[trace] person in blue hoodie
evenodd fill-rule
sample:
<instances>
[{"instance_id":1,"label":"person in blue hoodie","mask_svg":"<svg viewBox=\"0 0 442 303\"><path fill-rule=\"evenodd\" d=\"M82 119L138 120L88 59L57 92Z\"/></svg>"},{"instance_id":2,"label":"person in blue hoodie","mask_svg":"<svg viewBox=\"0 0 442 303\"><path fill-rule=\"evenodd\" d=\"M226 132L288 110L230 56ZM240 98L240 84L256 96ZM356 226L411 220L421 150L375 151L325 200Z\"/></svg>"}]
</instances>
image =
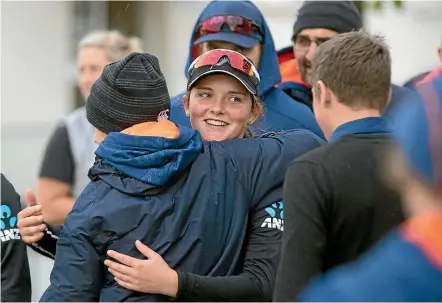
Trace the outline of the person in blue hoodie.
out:
<instances>
[{"instance_id":1,"label":"person in blue hoodie","mask_svg":"<svg viewBox=\"0 0 442 303\"><path fill-rule=\"evenodd\" d=\"M273 39L264 17L256 6L251 1L212 1L206 7L198 18L191 35L188 58L185 70L186 75L191 62L199 55L209 50L221 48L235 50L250 58L258 68L261 77L261 81L258 95L264 106L264 114L251 127L255 135L259 135L269 131L297 129L307 129L321 137L324 137L310 109L304 103L296 102L276 86L281 80L277 56ZM190 122L185 113L182 101L185 91L171 99L171 120L178 124L190 127Z\"/></svg>"},{"instance_id":2,"label":"person in blue hoodie","mask_svg":"<svg viewBox=\"0 0 442 303\"><path fill-rule=\"evenodd\" d=\"M96 128L95 139L99 146L96 151L97 158L89 173L91 183L83 190L66 220L57 245L54 267L51 273L50 285L39 301L113 301L164 301L176 296L176 286L179 281L178 272L189 272L197 275L218 277L235 275L239 271L244 259L249 259L259 281L246 277L235 277L237 282L224 283L224 293L236 292L236 300L256 300L256 293L244 294L245 283L259 283L267 295L271 292L273 277L265 275L267 267L276 270L281 234L277 222L284 215L272 216L282 204L282 185L285 169L293 158L321 145L321 139L309 131L298 130L268 135L264 138L231 140L220 142L203 142L198 131L168 121L170 102L167 87L156 57L149 54L134 53L123 60L106 66L100 78L94 83L86 107L88 121ZM175 270L166 278L174 281L175 287L162 289L157 294L144 294L121 287L105 266L106 252L111 249L139 259L146 259L138 249L139 243L145 244ZM249 224L259 237L266 233L271 255L264 255L248 237ZM250 77L228 64L220 64L207 69L204 65L205 73L210 73L214 70L244 78ZM247 240L250 249L242 250ZM197 72L192 77L201 77L203 73ZM257 82L251 89L258 90ZM265 224L269 220L276 223Z\"/></svg>"},{"instance_id":3,"label":"person in blue hoodie","mask_svg":"<svg viewBox=\"0 0 442 303\"><path fill-rule=\"evenodd\" d=\"M401 118L396 125L395 130L401 149L392 154L391 159L386 160L390 177L388 181L392 183L402 195L404 208L410 216L403 224L388 235L359 260L336 269L316 279L299 297L300 301L317 302L353 302L357 301L368 302L442 302L442 296L442 132L442 74L431 81L417 84L416 88L420 96L411 106L398 108L394 115L399 115Z\"/></svg>"}]
</instances>

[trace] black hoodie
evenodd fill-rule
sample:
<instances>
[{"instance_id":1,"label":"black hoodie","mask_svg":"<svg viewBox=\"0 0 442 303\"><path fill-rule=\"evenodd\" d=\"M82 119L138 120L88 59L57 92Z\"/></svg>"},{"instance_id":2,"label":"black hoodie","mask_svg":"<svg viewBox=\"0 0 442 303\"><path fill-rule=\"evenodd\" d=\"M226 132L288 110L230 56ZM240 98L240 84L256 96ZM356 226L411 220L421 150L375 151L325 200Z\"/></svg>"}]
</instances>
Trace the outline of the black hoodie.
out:
<instances>
[{"instance_id":1,"label":"black hoodie","mask_svg":"<svg viewBox=\"0 0 442 303\"><path fill-rule=\"evenodd\" d=\"M20 198L13 186L6 178L2 173L1 176L1 230L0 234L1 244L1 302L31 302L31 283L29 266L26 245L21 240L17 224L17 214L21 209Z\"/></svg>"}]
</instances>

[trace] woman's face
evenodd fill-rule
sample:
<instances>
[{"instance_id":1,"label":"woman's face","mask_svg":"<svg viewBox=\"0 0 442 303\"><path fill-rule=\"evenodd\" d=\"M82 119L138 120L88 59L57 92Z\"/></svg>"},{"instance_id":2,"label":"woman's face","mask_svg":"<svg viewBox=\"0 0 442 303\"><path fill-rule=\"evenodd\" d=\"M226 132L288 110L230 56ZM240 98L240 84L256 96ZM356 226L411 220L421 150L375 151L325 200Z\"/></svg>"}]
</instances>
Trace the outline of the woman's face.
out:
<instances>
[{"instance_id":1,"label":"woman's face","mask_svg":"<svg viewBox=\"0 0 442 303\"><path fill-rule=\"evenodd\" d=\"M103 48L95 47L89 46L91 47L84 47L79 50L77 59L78 77L78 86L82 95L86 98L89 96L91 88L95 81L100 77L102 72L104 68L107 64L111 63L109 60L105 50Z\"/></svg>"},{"instance_id":2,"label":"woman's face","mask_svg":"<svg viewBox=\"0 0 442 303\"><path fill-rule=\"evenodd\" d=\"M232 76L221 74L214 74L200 79L193 87L190 92L189 96L184 96L183 101L186 114L190 117L190 121L193 128L199 131L203 139L207 141L221 141L236 138L242 138L248 123L252 123L257 118L257 114L252 111L252 96L242 84Z\"/></svg>"}]
</instances>

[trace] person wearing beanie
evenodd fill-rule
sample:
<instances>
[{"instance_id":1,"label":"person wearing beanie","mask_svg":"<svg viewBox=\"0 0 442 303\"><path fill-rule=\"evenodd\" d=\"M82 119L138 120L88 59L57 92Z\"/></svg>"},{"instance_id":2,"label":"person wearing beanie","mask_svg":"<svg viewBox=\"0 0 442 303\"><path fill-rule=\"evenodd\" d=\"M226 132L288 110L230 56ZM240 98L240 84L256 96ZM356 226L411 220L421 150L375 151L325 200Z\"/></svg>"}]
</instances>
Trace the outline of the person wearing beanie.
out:
<instances>
[{"instance_id":1,"label":"person wearing beanie","mask_svg":"<svg viewBox=\"0 0 442 303\"><path fill-rule=\"evenodd\" d=\"M416 88L419 93L419 99L409 107L402 107L399 114L402 119L394 128L399 142L399 148L385 161L389 176L388 182L395 186L402 195L403 206L409 217L402 225L388 235L375 247L359 260L328 273L314 281L300 297L300 301L319 302L328 301L343 302L442 302L442 150L442 74L426 82L418 84Z\"/></svg>"},{"instance_id":2,"label":"person wearing beanie","mask_svg":"<svg viewBox=\"0 0 442 303\"><path fill-rule=\"evenodd\" d=\"M356 6L350 1L305 1L297 13L292 35L292 46L284 48L278 51L282 81L280 88L294 99L307 104L312 110L312 98L310 89L309 76L311 69L311 61L318 46L325 41L339 34L362 28L362 18Z\"/></svg>"},{"instance_id":3,"label":"person wearing beanie","mask_svg":"<svg viewBox=\"0 0 442 303\"><path fill-rule=\"evenodd\" d=\"M195 299L203 297L219 298L219 292L234 300L270 298L273 274L265 272L269 267L275 271L279 254L278 248L281 237L281 222L263 224L270 211L282 204L282 186L285 169L293 158L321 145L321 140L310 131L292 131L256 139L235 139L222 142L203 142L198 130L176 125L168 119L170 104L167 86L156 57L147 53L134 53L119 61L105 67L101 76L93 85L86 107L87 118L96 129L95 140L99 145L96 151L96 161L89 171L90 182L81 193L66 220L59 239L49 286L39 301L77 302L166 301L178 297L186 281L194 286L183 290L192 292ZM162 272L162 284L155 280L145 288L136 287L134 280L124 278L119 271L108 266L112 260L124 263L129 269L125 273L142 268L147 276L153 271ZM253 248L257 245L256 234L265 236L272 253L266 254ZM244 275L235 276L245 259L251 258ZM213 65L213 69L228 62L224 55L218 64L207 62L202 67ZM251 251L244 256L244 248L250 246ZM253 91L258 83L254 81L249 88ZM202 75L200 68L192 79ZM127 256L119 260L116 252ZM204 291L200 290L199 283L205 284ZM244 74L236 79L248 79ZM264 274L261 279L253 278Z\"/></svg>"},{"instance_id":4,"label":"person wearing beanie","mask_svg":"<svg viewBox=\"0 0 442 303\"><path fill-rule=\"evenodd\" d=\"M278 56L282 78L279 88L294 99L304 103L312 110L311 79L312 60L319 45L339 34L359 30L363 28L362 16L352 1L305 1L297 13L291 40L292 46L284 48L278 51ZM391 84L392 95L389 104L385 109L384 116L388 118L391 112L390 107L395 107L402 104L407 104L418 97L416 93L410 89Z\"/></svg>"},{"instance_id":5,"label":"person wearing beanie","mask_svg":"<svg viewBox=\"0 0 442 303\"><path fill-rule=\"evenodd\" d=\"M281 75L278 64L278 60L272 35L264 17L256 5L250 1L210 1L199 16L192 31L189 46L188 58L185 70L185 76L188 77L188 69L192 62L200 55L214 49L229 49L240 53L250 58L260 74L261 78L258 96L263 105L263 114L250 125L251 130L258 136L269 131L300 129L307 129L323 138L323 135L311 111L306 105L299 102L295 102L276 85L281 82ZM184 88L181 93L176 96L172 97L171 120L178 124L190 127L191 122L186 113L183 98L188 91Z\"/></svg>"},{"instance_id":6,"label":"person wearing beanie","mask_svg":"<svg viewBox=\"0 0 442 303\"><path fill-rule=\"evenodd\" d=\"M72 207L76 198L89 182L87 175L89 169L94 162L95 157L94 152L97 147L94 141L94 128L86 118L86 111L84 102L90 94L91 87L100 76L105 65L124 58L131 53L141 51L141 40L135 37L127 37L114 30L109 31L94 31L87 34L78 42L77 61L77 84L81 98L81 106L60 120L49 139L42 160L37 181L37 198L42 207L42 212L46 223L51 224L54 235L58 235L65 219ZM36 243L31 247L38 248L40 243ZM43 248L40 253L45 255Z\"/></svg>"}]
</instances>

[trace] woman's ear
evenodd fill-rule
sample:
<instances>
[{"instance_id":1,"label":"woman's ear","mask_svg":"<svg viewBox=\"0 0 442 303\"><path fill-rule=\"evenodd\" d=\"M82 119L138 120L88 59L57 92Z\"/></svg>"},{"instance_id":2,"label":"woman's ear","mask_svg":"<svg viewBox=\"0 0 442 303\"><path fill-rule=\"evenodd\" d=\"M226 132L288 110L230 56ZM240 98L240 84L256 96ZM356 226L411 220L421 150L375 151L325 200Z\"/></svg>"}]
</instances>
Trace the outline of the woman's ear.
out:
<instances>
[{"instance_id":1,"label":"woman's ear","mask_svg":"<svg viewBox=\"0 0 442 303\"><path fill-rule=\"evenodd\" d=\"M187 94L185 94L182 98L183 107L186 115L187 116L189 117L190 116L189 111L189 95Z\"/></svg>"},{"instance_id":2,"label":"woman's ear","mask_svg":"<svg viewBox=\"0 0 442 303\"><path fill-rule=\"evenodd\" d=\"M248 119L248 124L252 124L255 123L258 118L262 115L263 111L261 103L256 99L252 95L252 109L249 120Z\"/></svg>"},{"instance_id":3,"label":"woman's ear","mask_svg":"<svg viewBox=\"0 0 442 303\"><path fill-rule=\"evenodd\" d=\"M255 123L258 118L259 118L260 114L259 110L255 109L251 112L251 115L248 121L248 124L252 124Z\"/></svg>"}]
</instances>

